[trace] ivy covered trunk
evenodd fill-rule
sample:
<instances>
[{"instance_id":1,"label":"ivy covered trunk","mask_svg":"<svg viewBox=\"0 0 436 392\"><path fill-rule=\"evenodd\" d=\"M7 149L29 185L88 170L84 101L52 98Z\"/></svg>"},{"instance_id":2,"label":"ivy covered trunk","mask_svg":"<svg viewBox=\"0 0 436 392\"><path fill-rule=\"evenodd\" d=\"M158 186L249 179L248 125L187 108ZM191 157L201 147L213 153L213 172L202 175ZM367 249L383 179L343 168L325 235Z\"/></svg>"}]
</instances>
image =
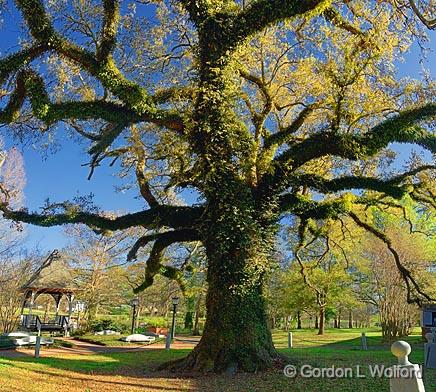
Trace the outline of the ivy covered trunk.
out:
<instances>
[{"instance_id":1,"label":"ivy covered trunk","mask_svg":"<svg viewBox=\"0 0 436 392\"><path fill-rule=\"evenodd\" d=\"M251 372L268 368L278 356L273 345L271 333L268 324L268 317L266 305L266 290L271 268L271 252L274 242L275 226L266 222L264 211L260 213L253 193L246 183L233 177L221 176L218 187L208 194L209 204L204 219L204 243L208 261L207 280L208 288L206 303L207 314L205 328L200 342L190 355L180 363L184 369L205 372L211 371L233 373L237 371Z\"/></svg>"},{"instance_id":2,"label":"ivy covered trunk","mask_svg":"<svg viewBox=\"0 0 436 392\"><path fill-rule=\"evenodd\" d=\"M212 237L206 246L209 265L207 274L208 290L206 302L207 312L206 324L202 338L199 344L185 361L185 365L194 370L203 371L227 372L246 371L250 372L271 367L273 359L277 357L272 341L271 333L268 326L268 318L266 310L265 289L265 282L268 277L269 263L263 251L259 250L261 239L253 233L249 233L243 241L234 241L229 237L227 245L223 236L219 239Z\"/></svg>"},{"instance_id":3,"label":"ivy covered trunk","mask_svg":"<svg viewBox=\"0 0 436 392\"><path fill-rule=\"evenodd\" d=\"M189 356L180 363L189 370L221 372L254 371L270 367L276 355L268 325L265 294L266 283L269 276L271 262L268 257L274 241L274 214L269 215L273 208L264 208L253 183L249 181L246 174L252 169L241 170L239 159L245 159L246 152L252 150L254 146L247 136L245 128L234 111L235 98L234 71L223 48L223 31L219 21L212 18L199 27L200 52L199 56L200 70L199 76L200 86L191 134L194 152L200 158L198 167L202 172L202 190L207 206L202 219L201 237L208 257L208 270L207 275L208 291L206 301L207 314L205 328L201 341ZM244 167L255 167L253 162L245 161Z\"/></svg>"}]
</instances>

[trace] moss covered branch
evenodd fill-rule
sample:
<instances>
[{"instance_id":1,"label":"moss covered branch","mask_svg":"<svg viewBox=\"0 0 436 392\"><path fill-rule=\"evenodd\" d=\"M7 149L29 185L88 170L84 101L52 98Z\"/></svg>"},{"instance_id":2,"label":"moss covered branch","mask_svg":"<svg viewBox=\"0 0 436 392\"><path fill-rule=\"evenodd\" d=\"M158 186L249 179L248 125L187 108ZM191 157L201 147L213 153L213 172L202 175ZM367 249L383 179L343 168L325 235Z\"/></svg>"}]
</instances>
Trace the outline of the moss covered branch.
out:
<instances>
[{"instance_id":1,"label":"moss covered branch","mask_svg":"<svg viewBox=\"0 0 436 392\"><path fill-rule=\"evenodd\" d=\"M354 160L367 158L373 156L390 143L396 142L416 144L432 152L436 152L436 136L418 124L422 122L436 118L436 104L432 103L421 107L405 111L394 117L383 122L365 134L359 135L339 134L335 132L324 132L312 135L303 141L295 144L277 158L276 162L280 164L285 164L290 163L295 168L311 160L325 156L330 155L338 156L347 159Z\"/></svg>"},{"instance_id":2,"label":"moss covered branch","mask_svg":"<svg viewBox=\"0 0 436 392\"><path fill-rule=\"evenodd\" d=\"M46 227L49 227L75 223L84 224L94 229L111 231L122 230L132 227L158 228L167 227L177 229L182 227L186 227L187 221L191 225L197 224L203 212L203 207L197 207L161 206L138 212L114 217L83 211L76 207L70 207L62 213L54 214L41 214L24 210L11 210L7 205L1 204L0 209L3 213L3 217L10 220Z\"/></svg>"},{"instance_id":3,"label":"moss covered branch","mask_svg":"<svg viewBox=\"0 0 436 392\"><path fill-rule=\"evenodd\" d=\"M143 197L150 207L155 207L159 205L159 202L153 194L148 180L145 175L146 161L146 156L144 148L141 141L140 136L136 130L132 130L132 138L133 143L131 151L134 155L136 159L135 173L141 196Z\"/></svg>"},{"instance_id":4,"label":"moss covered branch","mask_svg":"<svg viewBox=\"0 0 436 392\"><path fill-rule=\"evenodd\" d=\"M47 46L43 44L38 44L8 56L0 60L0 85L5 82L7 78L19 70L24 66L29 64L32 61L40 56L48 50Z\"/></svg>"},{"instance_id":5,"label":"moss covered branch","mask_svg":"<svg viewBox=\"0 0 436 392\"><path fill-rule=\"evenodd\" d=\"M291 193L280 196L279 207L280 212L288 212L298 216L302 219L306 220L309 219L327 219L332 218L334 219L351 211L355 202L357 201L358 197L350 194L344 195L335 199L324 201L316 201L307 196L295 193Z\"/></svg>"},{"instance_id":6,"label":"moss covered branch","mask_svg":"<svg viewBox=\"0 0 436 392\"><path fill-rule=\"evenodd\" d=\"M272 192L282 192L286 187L287 180L294 171L309 161L326 156L337 156L345 159L354 160L365 159L373 156L393 142L416 144L436 154L436 135L419 124L434 121L436 114L436 104L432 103L424 106L404 111L376 126L366 133L359 135L346 134L327 131L313 134L302 141L290 145L288 149L273 160L270 174L264 176L259 187L259 193L268 195Z\"/></svg>"},{"instance_id":7,"label":"moss covered branch","mask_svg":"<svg viewBox=\"0 0 436 392\"><path fill-rule=\"evenodd\" d=\"M102 41L97 56L90 52L69 41L56 32L41 0L16 0L17 6L21 11L33 37L40 45L54 51L61 56L73 61L81 66L81 68L99 80L102 85L123 102L125 106L144 122L151 122L182 133L184 128L183 122L178 113L170 110L163 110L156 107L152 99L144 88L126 78L118 68L109 53L115 44L116 20L109 21L110 15L116 16L118 8L116 2L107 0L105 4L105 20L102 33Z\"/></svg>"},{"instance_id":8,"label":"moss covered branch","mask_svg":"<svg viewBox=\"0 0 436 392\"><path fill-rule=\"evenodd\" d=\"M35 117L42 121L48 126L61 120L72 119L78 120L99 119L103 119L109 122L119 122L121 118L128 122L134 122L140 120L135 113L120 105L103 101L73 101L56 103L52 103L45 88L43 79L32 70L26 70L18 73L16 81L16 87L11 95L8 103L4 109L0 111L0 123L8 124L16 120L26 97L28 97L30 101L33 113Z\"/></svg>"},{"instance_id":9,"label":"moss covered branch","mask_svg":"<svg viewBox=\"0 0 436 392\"><path fill-rule=\"evenodd\" d=\"M200 240L200 236L197 230L188 228L185 229L161 233L155 233L146 235L139 238L132 247L129 252L127 256L128 261L136 260L138 251L149 243L154 241L159 240L164 244L166 243L170 244L174 242L183 241L196 241Z\"/></svg>"},{"instance_id":10,"label":"moss covered branch","mask_svg":"<svg viewBox=\"0 0 436 392\"><path fill-rule=\"evenodd\" d=\"M345 30L354 35L362 36L362 38L365 34L365 33L355 26L350 23L346 20L344 18L336 8L330 7L323 12L323 16L334 25L339 28Z\"/></svg>"},{"instance_id":11,"label":"moss covered branch","mask_svg":"<svg viewBox=\"0 0 436 392\"><path fill-rule=\"evenodd\" d=\"M21 71L17 76L16 86L10 97L8 102L4 109L0 110L0 124L8 124L15 121L24 102L26 94L25 81L25 76Z\"/></svg>"},{"instance_id":12,"label":"moss covered branch","mask_svg":"<svg viewBox=\"0 0 436 392\"><path fill-rule=\"evenodd\" d=\"M116 37L118 25L120 17L119 12L119 0L103 0L104 13L103 24L101 32L101 39L99 45L97 49L97 61L102 61L106 59L112 53L115 48L116 42Z\"/></svg>"},{"instance_id":13,"label":"moss covered branch","mask_svg":"<svg viewBox=\"0 0 436 392\"><path fill-rule=\"evenodd\" d=\"M278 22L301 15L320 14L330 5L331 1L327 0L258 0L251 3L251 4L235 15L227 33L229 37L229 45L228 49L235 46L242 41Z\"/></svg>"},{"instance_id":14,"label":"moss covered branch","mask_svg":"<svg viewBox=\"0 0 436 392\"><path fill-rule=\"evenodd\" d=\"M333 179L327 179L321 176L314 174L307 174L303 173L292 176L288 184L293 187L300 186L305 186L325 194L354 189L363 189L376 191L387 195L397 199L401 199L405 195L410 192L409 186L407 184L403 186L400 185L404 180L426 170L434 170L436 167L432 165L425 165L389 179L383 180L375 177L355 176L345 176Z\"/></svg>"},{"instance_id":15,"label":"moss covered branch","mask_svg":"<svg viewBox=\"0 0 436 392\"><path fill-rule=\"evenodd\" d=\"M137 241L129 253L128 259L131 260L136 258L137 251L148 243L155 240L148 259L146 263L146 269L143 283L133 290L136 293L142 291L153 284L155 275L160 274L170 279L176 280L179 284L182 290L184 289L183 275L183 271L177 268L171 266L167 266L162 264L164 253L166 248L174 243L195 241L199 240L199 235L197 231L192 229L182 229L163 233L150 235L142 237Z\"/></svg>"},{"instance_id":16,"label":"moss covered branch","mask_svg":"<svg viewBox=\"0 0 436 392\"><path fill-rule=\"evenodd\" d=\"M192 21L197 24L203 22L208 15L208 4L207 0L178 0L183 6L189 14Z\"/></svg>"}]
</instances>

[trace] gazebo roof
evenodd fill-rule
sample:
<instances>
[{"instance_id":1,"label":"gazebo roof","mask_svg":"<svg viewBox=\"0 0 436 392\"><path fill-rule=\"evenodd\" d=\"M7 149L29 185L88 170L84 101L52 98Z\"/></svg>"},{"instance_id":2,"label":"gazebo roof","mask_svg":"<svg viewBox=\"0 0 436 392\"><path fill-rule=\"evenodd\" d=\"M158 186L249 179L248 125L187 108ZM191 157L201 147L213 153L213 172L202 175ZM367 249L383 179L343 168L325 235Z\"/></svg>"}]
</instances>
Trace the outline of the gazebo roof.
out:
<instances>
[{"instance_id":1,"label":"gazebo roof","mask_svg":"<svg viewBox=\"0 0 436 392\"><path fill-rule=\"evenodd\" d=\"M75 278L74 272L68 265L65 259L55 251L50 254L50 255L40 266L35 272L29 280L29 281L22 286L22 291L27 291L31 290L43 293L64 293L77 291L78 287Z\"/></svg>"}]
</instances>

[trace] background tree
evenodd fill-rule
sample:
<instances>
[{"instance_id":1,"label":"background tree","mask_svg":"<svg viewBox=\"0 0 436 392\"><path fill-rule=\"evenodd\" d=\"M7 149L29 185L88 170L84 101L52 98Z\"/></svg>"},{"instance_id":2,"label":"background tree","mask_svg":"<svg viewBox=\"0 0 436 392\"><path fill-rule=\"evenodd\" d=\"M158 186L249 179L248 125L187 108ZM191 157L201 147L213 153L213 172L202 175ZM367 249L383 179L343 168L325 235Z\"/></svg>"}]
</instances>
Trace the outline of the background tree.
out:
<instances>
[{"instance_id":1,"label":"background tree","mask_svg":"<svg viewBox=\"0 0 436 392\"><path fill-rule=\"evenodd\" d=\"M402 280L401 275L395 267L395 263L389 256L389 252L379 243L363 235L355 249L355 257L363 259L357 262L359 266L355 274L357 283L355 287L358 295L362 300L377 307L379 314L383 338L389 342L398 337L409 335L419 319L419 309L416 305L407 303L407 288ZM382 213L376 212L377 225L383 226L383 230L389 234L397 251L407 268L414 271L415 276L419 276L422 283L430 294L432 289L430 282L436 277L431 269L434 258L434 228L426 216L418 211L418 221L409 220L408 224L402 223L396 215L388 210ZM410 206L406 205L404 211L408 211L408 216L412 215Z\"/></svg>"},{"instance_id":2,"label":"background tree","mask_svg":"<svg viewBox=\"0 0 436 392\"><path fill-rule=\"evenodd\" d=\"M32 255L26 255L20 254L16 251L13 255L9 254L3 256L0 262L0 330L4 333L13 332L18 325L20 320L20 311L23 301L21 290L22 285L24 285L30 277L35 265L36 258Z\"/></svg>"},{"instance_id":3,"label":"background tree","mask_svg":"<svg viewBox=\"0 0 436 392\"><path fill-rule=\"evenodd\" d=\"M13 331L19 322L20 308L22 304L22 297L20 291L21 287L29 277L34 264L34 258L22 253L21 243L25 234L22 225L14 225L9 221L2 219L0 221L0 329L4 332L9 332ZM11 149L9 150L2 150L0 154L0 173L5 192L5 196L9 201L9 203L17 208L21 206L24 200L23 190L25 185L25 176L23 160L21 155L17 149Z\"/></svg>"},{"instance_id":4,"label":"background tree","mask_svg":"<svg viewBox=\"0 0 436 392\"><path fill-rule=\"evenodd\" d=\"M408 288L410 301L426 296L409 270L403 266L388 237L359 215L363 206L377 204L387 196L398 200L407 195L431 205L432 193L418 181L406 182L432 166L425 164L412 170L389 176L363 174L355 168L381 152L391 142L414 143L435 153L435 136L427 126L436 114L431 87L398 80L394 64L417 34L411 7L399 9L396 2L363 1L291 0L215 1L191 0L144 2L153 15L153 23L135 13L135 6L121 5L115 0L65 3L36 0L15 0L26 24L22 49L0 60L0 81L6 90L0 115L0 124L12 124L6 129L23 134L23 125L54 133L57 124L64 120L77 135L90 141L91 172L107 158L121 160L123 170L131 170L146 205L142 211L113 217L89 208L86 203L57 203L47 207L42 214L14 209L5 199L1 206L5 218L46 226L79 222L101 231L114 231L141 226L149 231L130 249L129 259L135 259L139 249L152 242L143 282L135 290L140 291L151 285L157 273L180 281L184 271L163 262L165 249L177 243L201 241L207 254L207 320L201 341L180 366L186 369L222 371L253 371L270 366L277 356L267 324L265 288L272 265L270 258L278 223L286 213L299 218L301 247L313 220L348 218L383 241L391 252ZM174 203L174 191L195 190L199 200L187 206ZM378 195L370 198L350 193L350 189L371 189Z\"/></svg>"},{"instance_id":5,"label":"background tree","mask_svg":"<svg viewBox=\"0 0 436 392\"><path fill-rule=\"evenodd\" d=\"M121 232L110 235L97 235L84 226L74 226L66 228L66 232L69 238L69 246L63 250L63 254L71 267L77 274L77 282L80 288L79 296L78 298L86 303L86 311L85 316L88 325L95 321L96 316L101 308L109 305L113 306L120 303L122 291L121 285L123 281L124 272L121 267L125 262L125 254L131 245L130 240L133 230Z\"/></svg>"},{"instance_id":6,"label":"background tree","mask_svg":"<svg viewBox=\"0 0 436 392\"><path fill-rule=\"evenodd\" d=\"M293 326L298 329L302 329L302 321L303 315L317 313L316 307L316 299L314 293L304 282L300 272L297 267L296 262L288 268L284 270L282 269L276 272L273 276L273 284L270 288L269 292L270 300L270 306L273 306L277 314L285 318L285 327L287 330Z\"/></svg>"}]
</instances>

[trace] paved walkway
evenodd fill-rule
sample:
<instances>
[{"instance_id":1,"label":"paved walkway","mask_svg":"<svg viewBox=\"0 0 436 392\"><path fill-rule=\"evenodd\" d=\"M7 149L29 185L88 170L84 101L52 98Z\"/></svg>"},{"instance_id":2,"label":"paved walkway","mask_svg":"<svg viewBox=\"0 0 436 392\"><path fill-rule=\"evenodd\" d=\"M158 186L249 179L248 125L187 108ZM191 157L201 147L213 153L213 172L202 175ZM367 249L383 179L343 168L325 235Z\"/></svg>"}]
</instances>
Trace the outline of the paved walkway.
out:
<instances>
[{"instance_id":1,"label":"paved walkway","mask_svg":"<svg viewBox=\"0 0 436 392\"><path fill-rule=\"evenodd\" d=\"M86 355L112 353L117 353L132 352L146 350L158 350L165 349L165 343L159 343L143 345L144 344L134 344L127 346L103 346L77 340L70 338L62 339L74 344L74 347L66 347L44 348L41 351L41 357L48 356L46 357L69 354L80 355ZM33 348L16 348L18 349L4 350L0 350L0 358L11 358L33 356L34 352ZM176 339L171 345L171 349L180 349L193 348L198 343L199 339L198 337L181 337Z\"/></svg>"}]
</instances>

